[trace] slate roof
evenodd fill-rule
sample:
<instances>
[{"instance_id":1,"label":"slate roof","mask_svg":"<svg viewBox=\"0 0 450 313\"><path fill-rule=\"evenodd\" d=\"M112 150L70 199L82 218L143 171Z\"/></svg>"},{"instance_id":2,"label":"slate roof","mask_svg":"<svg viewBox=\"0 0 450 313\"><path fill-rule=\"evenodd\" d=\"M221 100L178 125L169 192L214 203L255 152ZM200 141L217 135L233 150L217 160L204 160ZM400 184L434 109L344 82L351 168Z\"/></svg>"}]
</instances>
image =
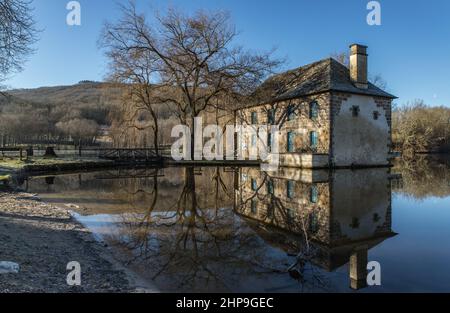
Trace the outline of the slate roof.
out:
<instances>
[{"instance_id":1,"label":"slate roof","mask_svg":"<svg viewBox=\"0 0 450 313\"><path fill-rule=\"evenodd\" d=\"M395 99L396 97L386 92L369 82L368 89L361 89L356 87L350 79L350 74L348 68L332 58L328 58L323 60L282 73L273 76L266 80L255 92L253 105L261 104L292 99L300 97L328 91L337 91Z\"/></svg>"}]
</instances>

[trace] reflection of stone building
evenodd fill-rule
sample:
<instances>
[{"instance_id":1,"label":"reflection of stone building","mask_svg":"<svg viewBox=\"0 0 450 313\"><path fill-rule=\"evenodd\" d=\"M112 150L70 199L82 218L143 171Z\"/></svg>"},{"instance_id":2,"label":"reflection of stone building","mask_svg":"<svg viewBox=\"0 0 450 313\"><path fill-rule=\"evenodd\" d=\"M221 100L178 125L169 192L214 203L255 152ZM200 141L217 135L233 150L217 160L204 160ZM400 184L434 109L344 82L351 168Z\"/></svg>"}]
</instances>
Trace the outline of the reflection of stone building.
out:
<instances>
[{"instance_id":1,"label":"reflection of stone building","mask_svg":"<svg viewBox=\"0 0 450 313\"><path fill-rule=\"evenodd\" d=\"M333 271L350 261L351 287L358 288L363 287L366 280L367 251L395 234L391 231L391 198L390 175L388 169L378 169L351 171L341 170L333 172L323 171L313 171L283 168L275 174L269 174L250 168L240 169L236 182L235 208L238 213L248 218L249 223L253 225L258 234L271 244L282 248L291 254L297 255L306 241L316 249L312 262L327 271Z\"/></svg>"}]
</instances>

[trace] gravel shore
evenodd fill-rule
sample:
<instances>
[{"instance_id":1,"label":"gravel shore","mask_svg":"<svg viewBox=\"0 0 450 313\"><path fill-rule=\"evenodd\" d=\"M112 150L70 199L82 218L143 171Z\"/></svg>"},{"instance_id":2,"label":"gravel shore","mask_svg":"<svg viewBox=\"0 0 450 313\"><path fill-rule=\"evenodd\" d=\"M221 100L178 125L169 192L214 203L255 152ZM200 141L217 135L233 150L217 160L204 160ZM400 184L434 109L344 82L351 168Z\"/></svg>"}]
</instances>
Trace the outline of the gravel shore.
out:
<instances>
[{"instance_id":1,"label":"gravel shore","mask_svg":"<svg viewBox=\"0 0 450 313\"><path fill-rule=\"evenodd\" d=\"M21 266L18 274L0 274L0 292L8 293L27 292L39 293L80 292L84 293L97 292L101 293L122 292L135 292L135 288L131 287L130 277L123 268L114 261L105 247L95 241L91 233L87 230L73 218L68 210L41 202L38 198L30 194L15 192L0 192L0 261L16 262ZM65 268L70 261L78 261L81 266L81 286L72 287L67 285L66 278L70 271Z\"/></svg>"}]
</instances>

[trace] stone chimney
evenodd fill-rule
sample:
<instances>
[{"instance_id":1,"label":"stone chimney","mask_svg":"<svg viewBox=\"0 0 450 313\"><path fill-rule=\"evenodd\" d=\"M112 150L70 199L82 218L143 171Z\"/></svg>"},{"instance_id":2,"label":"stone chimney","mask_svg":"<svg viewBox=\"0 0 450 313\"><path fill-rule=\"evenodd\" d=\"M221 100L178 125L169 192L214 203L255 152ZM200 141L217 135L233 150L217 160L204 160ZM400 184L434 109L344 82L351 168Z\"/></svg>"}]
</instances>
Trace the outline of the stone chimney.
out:
<instances>
[{"instance_id":1,"label":"stone chimney","mask_svg":"<svg viewBox=\"0 0 450 313\"><path fill-rule=\"evenodd\" d=\"M367 46L356 44L350 45L350 76L351 80L357 88L366 89L368 88L368 79Z\"/></svg>"}]
</instances>

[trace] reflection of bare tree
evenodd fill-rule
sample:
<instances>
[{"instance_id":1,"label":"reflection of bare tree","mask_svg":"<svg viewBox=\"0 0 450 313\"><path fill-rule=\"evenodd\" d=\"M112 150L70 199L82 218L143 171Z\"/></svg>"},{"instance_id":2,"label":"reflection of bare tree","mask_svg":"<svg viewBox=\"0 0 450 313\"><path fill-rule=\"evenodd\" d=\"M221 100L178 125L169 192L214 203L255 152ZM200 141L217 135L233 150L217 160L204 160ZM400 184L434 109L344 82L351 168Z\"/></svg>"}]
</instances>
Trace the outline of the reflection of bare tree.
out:
<instances>
[{"instance_id":1,"label":"reflection of bare tree","mask_svg":"<svg viewBox=\"0 0 450 313\"><path fill-rule=\"evenodd\" d=\"M132 229L136 227L139 231L134 233L135 237L129 241L129 247L133 250L140 250L139 254L146 254L147 248L149 244L149 240L148 233L150 230L150 226L152 222L153 214L158 198L158 175L153 176L153 183L150 192L140 189L132 194L145 193L151 199L147 209L143 215L143 216L138 219L137 225L131 224L127 225Z\"/></svg>"},{"instance_id":2,"label":"reflection of bare tree","mask_svg":"<svg viewBox=\"0 0 450 313\"><path fill-rule=\"evenodd\" d=\"M450 163L448 158L415 155L417 156L413 159L403 159L397 160L393 171L402 175L402 182L401 186L393 186L395 191L398 191L405 195L411 196L418 199L423 199L430 196L442 197L446 197L450 195L450 174L449 167Z\"/></svg>"},{"instance_id":3,"label":"reflection of bare tree","mask_svg":"<svg viewBox=\"0 0 450 313\"><path fill-rule=\"evenodd\" d=\"M242 254L242 247L255 245L254 238L251 234L235 231L233 213L223 208L223 198L229 198L228 203L232 203L232 189L224 175L224 171L220 168L208 169L208 177L201 177L197 168L190 167L183 169L184 179L175 202L166 210L161 212L155 209L158 205L158 183L156 179L152 190L154 197L150 204L147 212L143 215L124 215L123 220L122 235L128 237L128 248L134 253L131 262L143 264L152 264L152 279L169 276L176 281L178 287L198 284L202 286L213 284L226 288L231 278L219 267L224 265L241 264L237 268L244 264L248 267L255 266L248 260L253 256ZM207 185L207 191L198 189L196 178L204 179L203 183Z\"/></svg>"}]
</instances>

